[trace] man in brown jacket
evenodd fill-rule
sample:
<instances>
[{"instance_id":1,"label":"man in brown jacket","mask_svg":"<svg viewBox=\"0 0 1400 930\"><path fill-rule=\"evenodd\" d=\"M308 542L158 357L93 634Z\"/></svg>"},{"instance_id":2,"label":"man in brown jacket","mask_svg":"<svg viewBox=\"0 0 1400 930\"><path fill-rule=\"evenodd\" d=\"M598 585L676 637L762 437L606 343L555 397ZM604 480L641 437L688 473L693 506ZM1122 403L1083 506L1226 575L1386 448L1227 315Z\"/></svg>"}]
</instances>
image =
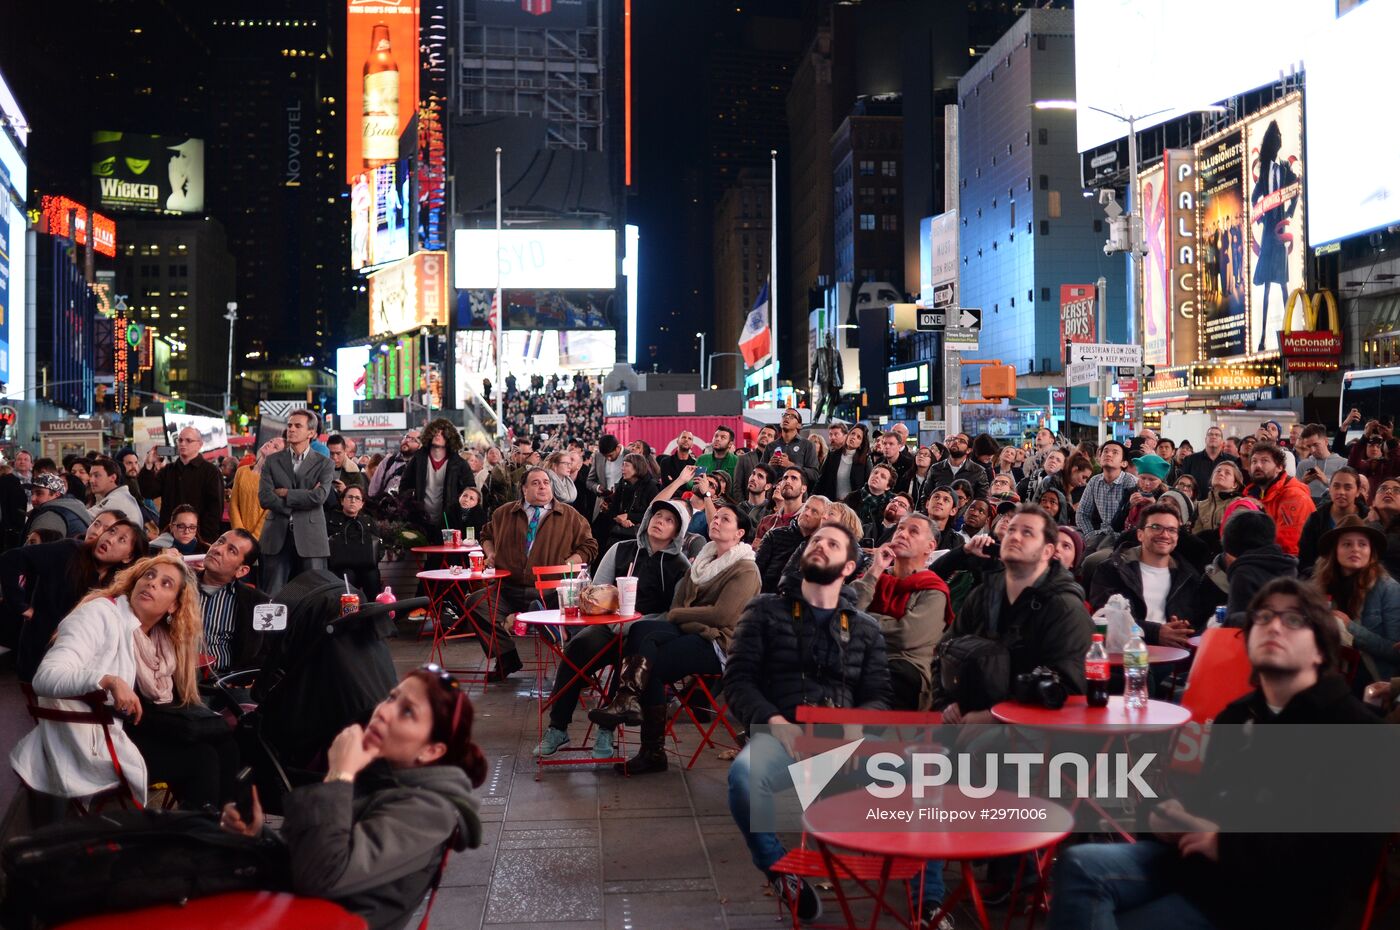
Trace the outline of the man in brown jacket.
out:
<instances>
[{"instance_id":1,"label":"man in brown jacket","mask_svg":"<svg viewBox=\"0 0 1400 930\"><path fill-rule=\"evenodd\" d=\"M889 543L876 549L869 570L851 585L856 597L855 607L877 619L883 634L889 662L895 710L928 710L932 702L932 664L936 646L952 620L947 585L927 567L930 556L938 549L939 535L933 520L922 513L910 513L901 520Z\"/></svg>"},{"instance_id":2,"label":"man in brown jacket","mask_svg":"<svg viewBox=\"0 0 1400 930\"><path fill-rule=\"evenodd\" d=\"M480 542L486 557L486 565L510 573L501 585L493 621L497 628L496 661L489 680L500 681L523 667L512 638L510 614L536 608L539 596L534 586L533 567L593 562L598 554L598 546L585 519L570 506L555 500L549 471L541 467L531 467L525 475L523 486L523 501L516 501L497 507L490 521L481 529ZM483 638L483 647L490 650L490 643Z\"/></svg>"}]
</instances>

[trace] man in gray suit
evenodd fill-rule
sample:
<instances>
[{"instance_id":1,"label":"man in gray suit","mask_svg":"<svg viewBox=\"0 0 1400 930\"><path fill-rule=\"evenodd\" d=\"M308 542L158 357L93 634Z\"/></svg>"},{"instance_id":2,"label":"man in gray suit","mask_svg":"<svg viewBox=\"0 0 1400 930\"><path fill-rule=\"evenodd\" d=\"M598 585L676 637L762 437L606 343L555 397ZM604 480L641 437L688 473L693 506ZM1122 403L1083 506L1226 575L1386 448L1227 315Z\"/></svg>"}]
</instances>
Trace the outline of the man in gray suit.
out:
<instances>
[{"instance_id":1,"label":"man in gray suit","mask_svg":"<svg viewBox=\"0 0 1400 930\"><path fill-rule=\"evenodd\" d=\"M323 506L335 477L331 460L309 448L316 433L317 417L307 410L295 410L289 416L286 431L286 448L266 458L259 485L259 502L268 513L259 541L263 559L262 589L274 597L289 578L309 569L326 568L329 554L327 529Z\"/></svg>"}]
</instances>

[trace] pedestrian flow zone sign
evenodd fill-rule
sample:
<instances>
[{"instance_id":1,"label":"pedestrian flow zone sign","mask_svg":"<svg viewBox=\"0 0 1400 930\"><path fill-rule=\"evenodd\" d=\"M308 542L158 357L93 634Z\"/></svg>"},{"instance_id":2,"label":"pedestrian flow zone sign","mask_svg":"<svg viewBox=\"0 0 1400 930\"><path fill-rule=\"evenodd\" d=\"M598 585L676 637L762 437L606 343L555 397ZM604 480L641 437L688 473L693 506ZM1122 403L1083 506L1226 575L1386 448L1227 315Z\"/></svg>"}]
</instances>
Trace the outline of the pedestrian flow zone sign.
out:
<instances>
[{"instance_id":1,"label":"pedestrian flow zone sign","mask_svg":"<svg viewBox=\"0 0 1400 930\"><path fill-rule=\"evenodd\" d=\"M1098 366L1139 366L1142 361L1142 346L1133 344L1086 343L1073 343L1071 362L1078 363L1092 363Z\"/></svg>"}]
</instances>

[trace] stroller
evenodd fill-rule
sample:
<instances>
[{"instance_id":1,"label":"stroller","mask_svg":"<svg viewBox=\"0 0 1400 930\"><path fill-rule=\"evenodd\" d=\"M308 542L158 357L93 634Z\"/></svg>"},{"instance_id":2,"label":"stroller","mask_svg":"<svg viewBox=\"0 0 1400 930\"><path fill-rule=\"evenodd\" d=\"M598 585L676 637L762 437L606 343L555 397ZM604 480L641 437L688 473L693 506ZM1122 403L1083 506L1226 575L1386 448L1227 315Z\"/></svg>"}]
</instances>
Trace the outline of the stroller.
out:
<instances>
[{"instance_id":1,"label":"stroller","mask_svg":"<svg viewBox=\"0 0 1400 930\"><path fill-rule=\"evenodd\" d=\"M215 681L216 700L237 718L237 731L243 758L254 768L263 808L279 813L283 796L297 785L314 781L325 775L325 749L344 726L364 722L399 680L385 639L395 631L393 615L427 606L427 598L404 599L392 604L367 603L361 591L361 610L339 617L344 581L326 570L305 571L285 586L273 602L288 607L287 625L266 650L262 668L235 672Z\"/></svg>"}]
</instances>

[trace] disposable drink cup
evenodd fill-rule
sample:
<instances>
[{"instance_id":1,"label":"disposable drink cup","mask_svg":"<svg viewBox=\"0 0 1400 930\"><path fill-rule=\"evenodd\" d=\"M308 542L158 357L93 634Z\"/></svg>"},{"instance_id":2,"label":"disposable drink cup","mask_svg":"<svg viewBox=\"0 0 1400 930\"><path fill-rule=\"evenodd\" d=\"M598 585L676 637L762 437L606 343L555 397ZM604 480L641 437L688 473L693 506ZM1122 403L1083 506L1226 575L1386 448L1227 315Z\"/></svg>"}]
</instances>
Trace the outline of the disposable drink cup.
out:
<instances>
[{"instance_id":1,"label":"disposable drink cup","mask_svg":"<svg viewBox=\"0 0 1400 930\"><path fill-rule=\"evenodd\" d=\"M453 529L453 536L452 545L456 548L461 548L462 544L462 535L460 530Z\"/></svg>"},{"instance_id":2,"label":"disposable drink cup","mask_svg":"<svg viewBox=\"0 0 1400 930\"><path fill-rule=\"evenodd\" d=\"M482 572L484 568L484 553L480 551L474 551L469 554L469 559L471 571L478 574Z\"/></svg>"},{"instance_id":3,"label":"disposable drink cup","mask_svg":"<svg viewBox=\"0 0 1400 930\"><path fill-rule=\"evenodd\" d=\"M452 547L455 531L450 529L444 529L441 531L442 545L445 547Z\"/></svg>"},{"instance_id":4,"label":"disposable drink cup","mask_svg":"<svg viewBox=\"0 0 1400 930\"><path fill-rule=\"evenodd\" d=\"M360 608L360 604L359 597L352 593L345 593L340 596L340 616L345 616L357 612Z\"/></svg>"},{"instance_id":5,"label":"disposable drink cup","mask_svg":"<svg viewBox=\"0 0 1400 930\"><path fill-rule=\"evenodd\" d=\"M558 589L560 601L562 618L566 620L576 620L579 616L579 596L580 592L578 583L571 580L563 583Z\"/></svg>"},{"instance_id":6,"label":"disposable drink cup","mask_svg":"<svg viewBox=\"0 0 1400 930\"><path fill-rule=\"evenodd\" d=\"M619 594L619 615L626 617L635 613L638 578L631 576L622 576L615 579Z\"/></svg>"}]
</instances>

